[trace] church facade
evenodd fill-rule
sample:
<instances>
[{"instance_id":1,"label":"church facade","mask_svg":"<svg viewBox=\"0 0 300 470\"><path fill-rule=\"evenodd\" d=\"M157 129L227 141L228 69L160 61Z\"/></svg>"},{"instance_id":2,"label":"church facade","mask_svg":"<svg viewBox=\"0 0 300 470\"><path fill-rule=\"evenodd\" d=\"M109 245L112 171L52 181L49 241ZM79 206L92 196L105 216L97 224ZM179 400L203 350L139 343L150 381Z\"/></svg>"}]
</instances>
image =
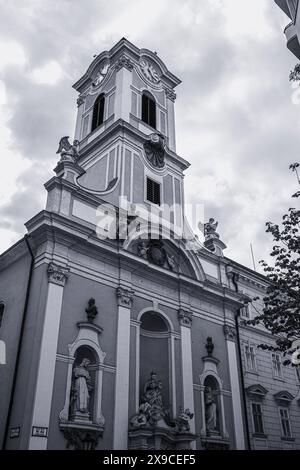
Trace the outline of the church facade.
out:
<instances>
[{"instance_id":1,"label":"church facade","mask_svg":"<svg viewBox=\"0 0 300 470\"><path fill-rule=\"evenodd\" d=\"M53 178L44 185L48 193L46 208L26 223L27 236L0 256L0 339L6 344L6 365L0 365L2 397L0 404L0 437L4 449L199 449L300 448L298 391L299 380L293 369L286 370L280 375L281 360L256 351L261 341L273 341L266 332L247 326L244 321L250 315L247 301L258 294L262 298L267 285L265 278L225 257L223 252L226 247L217 232L217 224L212 218L204 227L204 242L194 235L186 220L184 200L184 172L190 164L176 152L174 108L176 96L174 89L181 81L170 72L155 52L139 48L122 38L113 48L98 55L74 87L78 93L78 110L74 140L71 144L67 136L62 138L57 152L60 156Z\"/></svg>"}]
</instances>

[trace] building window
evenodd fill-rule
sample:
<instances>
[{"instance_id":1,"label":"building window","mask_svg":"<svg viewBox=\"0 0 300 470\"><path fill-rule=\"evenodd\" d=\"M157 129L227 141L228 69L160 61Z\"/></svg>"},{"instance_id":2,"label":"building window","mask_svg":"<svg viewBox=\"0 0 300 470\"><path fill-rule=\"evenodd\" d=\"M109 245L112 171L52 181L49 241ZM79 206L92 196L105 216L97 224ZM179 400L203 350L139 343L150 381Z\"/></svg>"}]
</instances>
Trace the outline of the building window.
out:
<instances>
[{"instance_id":1,"label":"building window","mask_svg":"<svg viewBox=\"0 0 300 470\"><path fill-rule=\"evenodd\" d=\"M102 124L103 124L104 120L104 111L105 99L104 94L100 94L94 103L93 112L92 126L91 131L93 131Z\"/></svg>"},{"instance_id":2,"label":"building window","mask_svg":"<svg viewBox=\"0 0 300 470\"><path fill-rule=\"evenodd\" d=\"M253 425L254 433L257 434L263 435L264 433L263 418L262 409L262 405L259 403L252 403L251 408L252 406L252 413Z\"/></svg>"},{"instance_id":3,"label":"building window","mask_svg":"<svg viewBox=\"0 0 300 470\"><path fill-rule=\"evenodd\" d=\"M281 358L279 354L275 353L272 353L272 364L274 377L281 378L283 377L282 370Z\"/></svg>"},{"instance_id":4,"label":"building window","mask_svg":"<svg viewBox=\"0 0 300 470\"><path fill-rule=\"evenodd\" d=\"M156 128L156 106L155 99L148 93L143 93L142 98L142 121L154 128Z\"/></svg>"},{"instance_id":5,"label":"building window","mask_svg":"<svg viewBox=\"0 0 300 470\"><path fill-rule=\"evenodd\" d=\"M158 205L160 205L161 201L160 188L160 184L156 182L149 178L147 178L147 199L148 201Z\"/></svg>"},{"instance_id":6,"label":"building window","mask_svg":"<svg viewBox=\"0 0 300 470\"><path fill-rule=\"evenodd\" d=\"M0 328L1 328L3 321L4 314L4 310L5 308L4 303L1 302L0 305Z\"/></svg>"},{"instance_id":7,"label":"building window","mask_svg":"<svg viewBox=\"0 0 300 470\"><path fill-rule=\"evenodd\" d=\"M255 352L255 346L245 345L245 354L246 370L252 372L256 372L257 370Z\"/></svg>"},{"instance_id":8,"label":"building window","mask_svg":"<svg viewBox=\"0 0 300 470\"><path fill-rule=\"evenodd\" d=\"M242 307L240 312L242 317L246 318L250 318L250 312L249 305L244 305L246 306Z\"/></svg>"},{"instance_id":9,"label":"building window","mask_svg":"<svg viewBox=\"0 0 300 470\"><path fill-rule=\"evenodd\" d=\"M279 408L280 420L281 425L282 437L287 438L292 438L291 426L289 412L287 408Z\"/></svg>"}]
</instances>

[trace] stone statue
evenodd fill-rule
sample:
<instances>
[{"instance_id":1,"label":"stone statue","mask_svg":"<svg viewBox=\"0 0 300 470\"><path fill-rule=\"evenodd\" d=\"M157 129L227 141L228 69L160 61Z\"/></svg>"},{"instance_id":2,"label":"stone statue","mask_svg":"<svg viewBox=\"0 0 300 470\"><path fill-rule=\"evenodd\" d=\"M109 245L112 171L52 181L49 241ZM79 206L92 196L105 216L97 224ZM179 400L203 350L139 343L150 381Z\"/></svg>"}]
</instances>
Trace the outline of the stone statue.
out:
<instances>
[{"instance_id":1,"label":"stone statue","mask_svg":"<svg viewBox=\"0 0 300 470\"><path fill-rule=\"evenodd\" d=\"M162 385L161 381L157 379L157 375L155 372L151 372L150 378L145 384L143 393L141 401L139 408L139 412L131 418L130 422L132 427L137 428L153 426L156 426L159 422L163 422L163 425L166 426L164 419L166 415L166 412L163 406L162 393Z\"/></svg>"},{"instance_id":2,"label":"stone statue","mask_svg":"<svg viewBox=\"0 0 300 470\"><path fill-rule=\"evenodd\" d=\"M138 256L143 257L141 258L147 259L148 257L148 250L147 243L144 241L143 241L139 243L137 248L138 250Z\"/></svg>"},{"instance_id":3,"label":"stone statue","mask_svg":"<svg viewBox=\"0 0 300 470\"><path fill-rule=\"evenodd\" d=\"M190 427L189 420L193 419L194 414L188 409L184 409L186 410L181 409L179 415L175 420L175 431L179 433L179 434L188 432L190 431Z\"/></svg>"},{"instance_id":4,"label":"stone statue","mask_svg":"<svg viewBox=\"0 0 300 470\"><path fill-rule=\"evenodd\" d=\"M78 412L88 414L89 412L89 405L90 393L92 390L91 382L91 378L87 368L90 364L90 359L84 358L79 366L75 367L73 372L74 382L73 396L72 398L74 413Z\"/></svg>"},{"instance_id":5,"label":"stone statue","mask_svg":"<svg viewBox=\"0 0 300 470\"><path fill-rule=\"evenodd\" d=\"M87 314L88 322L93 323L93 322L95 318L98 313L98 310L95 304L95 300L94 298L90 298L88 302L88 306L85 310Z\"/></svg>"},{"instance_id":6,"label":"stone statue","mask_svg":"<svg viewBox=\"0 0 300 470\"><path fill-rule=\"evenodd\" d=\"M156 372L151 372L150 378L146 383L144 387L144 393L143 398L145 402L150 404L152 406L154 405L162 408L163 405L162 400L161 389L162 391L162 382L157 379L157 375Z\"/></svg>"},{"instance_id":7,"label":"stone statue","mask_svg":"<svg viewBox=\"0 0 300 470\"><path fill-rule=\"evenodd\" d=\"M204 234L205 238L218 237L219 237L218 233L216 231L218 224L218 223L214 218L210 218L208 222L204 224Z\"/></svg>"},{"instance_id":8,"label":"stone statue","mask_svg":"<svg viewBox=\"0 0 300 470\"><path fill-rule=\"evenodd\" d=\"M72 146L69 141L69 136L65 136L61 138L59 143L59 147L56 153L60 153L61 157L61 161L70 161L75 163L79 156L78 149L79 145L79 141L75 139Z\"/></svg>"},{"instance_id":9,"label":"stone statue","mask_svg":"<svg viewBox=\"0 0 300 470\"><path fill-rule=\"evenodd\" d=\"M170 255L166 254L167 261L168 265L171 270L175 270L177 266L177 264L175 260L175 257L172 255Z\"/></svg>"},{"instance_id":10,"label":"stone statue","mask_svg":"<svg viewBox=\"0 0 300 470\"><path fill-rule=\"evenodd\" d=\"M212 341L212 337L208 337L207 339L206 346L205 345L208 355L209 356L211 357L213 353L214 349L214 345Z\"/></svg>"},{"instance_id":11,"label":"stone statue","mask_svg":"<svg viewBox=\"0 0 300 470\"><path fill-rule=\"evenodd\" d=\"M217 407L214 396L214 393L211 387L207 386L205 388L204 395L205 407L205 411L206 429L208 433L212 431L217 431Z\"/></svg>"}]
</instances>

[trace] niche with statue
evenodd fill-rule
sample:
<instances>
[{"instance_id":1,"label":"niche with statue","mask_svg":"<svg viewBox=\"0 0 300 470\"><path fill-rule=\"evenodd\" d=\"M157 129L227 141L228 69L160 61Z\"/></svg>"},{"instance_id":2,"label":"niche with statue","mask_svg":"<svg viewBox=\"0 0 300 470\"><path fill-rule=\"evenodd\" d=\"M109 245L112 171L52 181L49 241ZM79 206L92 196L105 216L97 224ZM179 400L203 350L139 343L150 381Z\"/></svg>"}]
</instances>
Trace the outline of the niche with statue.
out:
<instances>
[{"instance_id":1,"label":"niche with statue","mask_svg":"<svg viewBox=\"0 0 300 470\"><path fill-rule=\"evenodd\" d=\"M59 415L59 426L64 435L67 442L67 448L79 450L86 449L95 449L98 444L99 439L103 434L105 422L101 407L102 403L102 388L104 361L106 354L102 350L100 345L99 338L103 330L100 326L93 323L98 312L94 299L90 299L86 309L87 321L77 322L78 332L77 337L73 343L68 345L69 353L66 380L65 401L64 406Z\"/></svg>"}]
</instances>

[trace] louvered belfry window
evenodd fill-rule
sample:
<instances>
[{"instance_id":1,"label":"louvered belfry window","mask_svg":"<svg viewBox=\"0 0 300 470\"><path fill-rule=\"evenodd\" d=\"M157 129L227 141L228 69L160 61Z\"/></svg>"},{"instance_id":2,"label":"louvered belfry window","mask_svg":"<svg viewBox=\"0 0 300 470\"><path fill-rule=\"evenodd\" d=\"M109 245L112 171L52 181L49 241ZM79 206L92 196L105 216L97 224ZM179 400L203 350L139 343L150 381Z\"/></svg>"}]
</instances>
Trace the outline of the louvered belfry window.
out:
<instances>
[{"instance_id":1,"label":"louvered belfry window","mask_svg":"<svg viewBox=\"0 0 300 470\"><path fill-rule=\"evenodd\" d=\"M149 178L147 178L147 200L155 204L160 205L161 201L160 190L160 184Z\"/></svg>"}]
</instances>

